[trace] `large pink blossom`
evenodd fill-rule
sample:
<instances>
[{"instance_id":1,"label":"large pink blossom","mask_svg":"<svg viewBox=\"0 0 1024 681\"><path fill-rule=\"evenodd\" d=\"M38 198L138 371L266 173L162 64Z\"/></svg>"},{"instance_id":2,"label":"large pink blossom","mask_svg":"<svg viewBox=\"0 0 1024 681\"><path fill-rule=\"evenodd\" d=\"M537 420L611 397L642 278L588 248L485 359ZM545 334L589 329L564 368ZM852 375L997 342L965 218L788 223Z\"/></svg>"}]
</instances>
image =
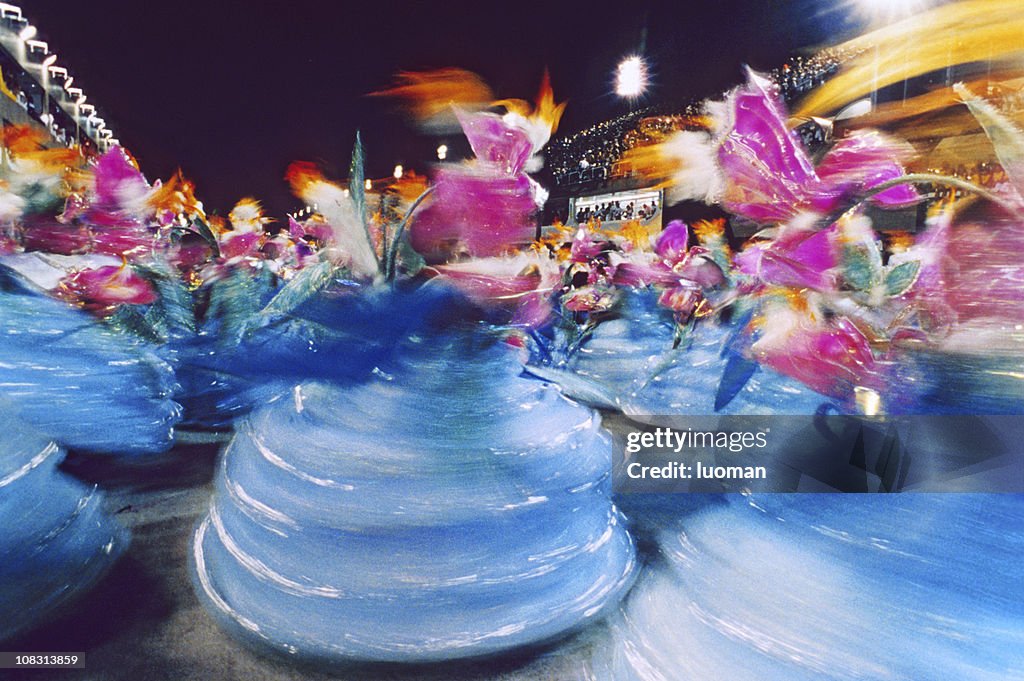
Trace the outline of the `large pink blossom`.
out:
<instances>
[{"instance_id":1,"label":"large pink blossom","mask_svg":"<svg viewBox=\"0 0 1024 681\"><path fill-rule=\"evenodd\" d=\"M904 146L875 132L857 133L838 142L815 167L797 135L787 128L785 111L773 84L751 72L746 86L735 91L725 103L726 126L721 134L717 149L717 157L726 187L722 201L726 209L735 214L763 223L780 223L789 221L801 212L830 213L849 197L905 174L899 160L906 152ZM873 200L885 206L907 205L920 199L915 190L907 185L899 185L876 195Z\"/></svg>"},{"instance_id":2,"label":"large pink blossom","mask_svg":"<svg viewBox=\"0 0 1024 681\"><path fill-rule=\"evenodd\" d=\"M460 113L459 120L477 158L465 164L444 166L436 171L433 197L429 205L419 213L411 228L411 241L414 248L431 259L444 259L451 253L464 253L476 257L495 256L530 242L535 236L535 226L532 216L543 202L542 190L524 171L525 164L535 150L526 131L497 115L488 113Z\"/></svg>"},{"instance_id":3,"label":"large pink blossom","mask_svg":"<svg viewBox=\"0 0 1024 681\"><path fill-rule=\"evenodd\" d=\"M785 227L774 241L752 243L734 257L734 264L740 272L753 278L760 283L801 289L808 288L823 291L831 291L836 289L838 278L837 272L841 251L837 226L833 225L826 229L817 231Z\"/></svg>"},{"instance_id":4,"label":"large pink blossom","mask_svg":"<svg viewBox=\"0 0 1024 681\"><path fill-rule=\"evenodd\" d=\"M858 386L881 390L884 384L882 367L876 360L866 337L849 319L840 316L824 322L821 318L792 311L784 311L773 305L764 318L761 338L752 346L753 355L761 363L800 381L819 393L840 399L850 399Z\"/></svg>"},{"instance_id":5,"label":"large pink blossom","mask_svg":"<svg viewBox=\"0 0 1024 681\"><path fill-rule=\"evenodd\" d=\"M97 268L83 269L68 276L61 281L58 288L58 295L67 300L80 304L88 309L101 312L109 311L123 304L149 304L156 300L157 294L153 286L148 280L136 273L128 266L103 266Z\"/></svg>"}]
</instances>

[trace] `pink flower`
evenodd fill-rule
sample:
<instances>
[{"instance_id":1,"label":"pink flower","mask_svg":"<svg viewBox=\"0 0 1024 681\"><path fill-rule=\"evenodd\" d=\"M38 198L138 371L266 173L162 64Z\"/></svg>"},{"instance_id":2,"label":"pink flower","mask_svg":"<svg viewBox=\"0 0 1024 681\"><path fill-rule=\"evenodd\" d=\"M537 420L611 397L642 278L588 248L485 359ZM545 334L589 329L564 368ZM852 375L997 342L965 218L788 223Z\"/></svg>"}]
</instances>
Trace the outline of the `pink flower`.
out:
<instances>
[{"instance_id":1,"label":"pink flower","mask_svg":"<svg viewBox=\"0 0 1024 681\"><path fill-rule=\"evenodd\" d=\"M556 264L549 259L532 254L522 254L513 258L485 258L434 267L440 276L451 283L476 303L488 308L502 308L512 312L511 324L537 329L549 321L553 313L552 295L559 282L559 272Z\"/></svg>"},{"instance_id":2,"label":"pink flower","mask_svg":"<svg viewBox=\"0 0 1024 681\"><path fill-rule=\"evenodd\" d=\"M750 71L747 85L734 92L724 104L727 121L717 150L718 161L726 182L722 203L728 211L762 223L786 222L802 212L829 213L852 195L905 174L898 158L906 153L905 147L875 132L859 133L838 142L815 167L796 134L787 128L785 111L777 96L775 85ZM888 206L908 205L920 198L910 186L900 185L877 195L873 201Z\"/></svg>"},{"instance_id":3,"label":"pink flower","mask_svg":"<svg viewBox=\"0 0 1024 681\"><path fill-rule=\"evenodd\" d=\"M148 304L154 302L158 296L150 281L135 273L129 266L107 266L79 271L63 279L58 286L58 295L66 300L80 304L87 309L100 312L110 312L117 306L123 304Z\"/></svg>"},{"instance_id":4,"label":"pink flower","mask_svg":"<svg viewBox=\"0 0 1024 681\"><path fill-rule=\"evenodd\" d=\"M13 238L9 235L0 233L0 255L6 255L18 252L21 250L20 244Z\"/></svg>"},{"instance_id":5,"label":"pink flower","mask_svg":"<svg viewBox=\"0 0 1024 681\"><path fill-rule=\"evenodd\" d=\"M303 240L307 238L312 238L321 246L329 243L332 239L333 233L330 225L325 222L311 219L301 223L289 216L289 234L297 241Z\"/></svg>"},{"instance_id":6,"label":"pink flower","mask_svg":"<svg viewBox=\"0 0 1024 681\"><path fill-rule=\"evenodd\" d=\"M655 252L664 260L673 264L680 262L685 258L688 252L689 230L688 226L680 220L672 220L665 228L660 235L655 245Z\"/></svg>"},{"instance_id":7,"label":"pink flower","mask_svg":"<svg viewBox=\"0 0 1024 681\"><path fill-rule=\"evenodd\" d=\"M881 390L884 383L881 370L872 353L868 340L850 320L844 317L836 317L824 322L819 314L799 309L802 305L791 306L777 303L767 306L761 319L761 337L752 345L752 352L757 360L781 373L799 380L817 392L841 399L851 399L855 387L861 386Z\"/></svg>"},{"instance_id":8,"label":"pink flower","mask_svg":"<svg viewBox=\"0 0 1024 681\"><path fill-rule=\"evenodd\" d=\"M740 272L756 279L758 283L790 287L798 289L809 288L821 291L832 291L836 289L837 281L836 267L839 263L841 249L837 225L833 225L826 229L818 231L806 230L793 227L783 227L778 238L771 242L752 243L742 252L735 256L734 263Z\"/></svg>"},{"instance_id":9,"label":"pink flower","mask_svg":"<svg viewBox=\"0 0 1024 681\"><path fill-rule=\"evenodd\" d=\"M478 162L492 168L499 173L513 176L520 174L533 151L532 144L525 130L518 126L510 124L499 115L488 113L468 113L457 110L456 115Z\"/></svg>"},{"instance_id":10,"label":"pink flower","mask_svg":"<svg viewBox=\"0 0 1024 681\"><path fill-rule=\"evenodd\" d=\"M588 285L571 290L562 297L562 305L567 309L574 312L583 312L590 313L607 311L613 307L617 298L614 288L598 285Z\"/></svg>"},{"instance_id":11,"label":"pink flower","mask_svg":"<svg viewBox=\"0 0 1024 681\"><path fill-rule=\"evenodd\" d=\"M219 239L221 256L226 260L238 259L248 257L258 257L262 237L262 233L250 232L241 232L229 231L220 235Z\"/></svg>"},{"instance_id":12,"label":"pink flower","mask_svg":"<svg viewBox=\"0 0 1024 681\"><path fill-rule=\"evenodd\" d=\"M487 168L466 165L442 169L435 174L435 189L429 205L418 213L411 229L411 243L417 251L432 260L445 259L452 253L465 253L477 257L495 256L533 241L536 229L531 216L538 208L535 184L526 174L510 175Z\"/></svg>"},{"instance_id":13,"label":"pink flower","mask_svg":"<svg viewBox=\"0 0 1024 681\"><path fill-rule=\"evenodd\" d=\"M496 256L532 241L536 229L532 216L544 202L544 192L524 171L525 164L535 150L527 131L505 118L488 113L459 113L459 121L477 157L473 162L458 166L447 166L435 172L435 190L430 204L419 213L411 228L411 243L416 250L435 262L454 254L465 253L475 257Z\"/></svg>"},{"instance_id":14,"label":"pink flower","mask_svg":"<svg viewBox=\"0 0 1024 681\"><path fill-rule=\"evenodd\" d=\"M114 147L99 157L96 162L93 174L94 186L86 216L90 223L101 226L123 226L137 224L153 216L155 212L148 204L151 187L123 149L119 147ZM73 214L80 209L73 206Z\"/></svg>"},{"instance_id":15,"label":"pink flower","mask_svg":"<svg viewBox=\"0 0 1024 681\"><path fill-rule=\"evenodd\" d=\"M577 263L586 263L600 254L607 247L607 242L595 238L594 231L585 226L581 226L576 232L573 239L570 252L570 262Z\"/></svg>"},{"instance_id":16,"label":"pink flower","mask_svg":"<svg viewBox=\"0 0 1024 681\"><path fill-rule=\"evenodd\" d=\"M88 252L91 246L91 236L88 229L82 226L74 225L66 225L54 222L30 222L24 226L23 231L22 242L26 251L42 251L55 254L66 255L78 254Z\"/></svg>"},{"instance_id":17,"label":"pink flower","mask_svg":"<svg viewBox=\"0 0 1024 681\"><path fill-rule=\"evenodd\" d=\"M664 307L672 310L680 321L685 321L694 313L703 298L701 289L688 286L676 286L663 291L657 302Z\"/></svg>"},{"instance_id":18,"label":"pink flower","mask_svg":"<svg viewBox=\"0 0 1024 681\"><path fill-rule=\"evenodd\" d=\"M196 235L189 235L180 242L170 253L171 262L182 272L195 270L212 258L213 252L209 242Z\"/></svg>"},{"instance_id":19,"label":"pink flower","mask_svg":"<svg viewBox=\"0 0 1024 681\"><path fill-rule=\"evenodd\" d=\"M92 252L117 256L126 257L130 260L135 260L152 252L156 245L156 235L146 227L138 226L122 227L97 228L93 230L92 243Z\"/></svg>"},{"instance_id":20,"label":"pink flower","mask_svg":"<svg viewBox=\"0 0 1024 681\"><path fill-rule=\"evenodd\" d=\"M700 246L689 247L689 229L685 223L677 220L669 223L655 244L655 258L645 261L648 256L642 251L633 251L626 255L627 259L616 266L613 279L616 284L639 286L653 285L664 288L658 300L662 306L672 310L680 323L686 322L699 307L704 299L704 290L723 285L727 281L720 267L708 256L708 250Z\"/></svg>"}]
</instances>

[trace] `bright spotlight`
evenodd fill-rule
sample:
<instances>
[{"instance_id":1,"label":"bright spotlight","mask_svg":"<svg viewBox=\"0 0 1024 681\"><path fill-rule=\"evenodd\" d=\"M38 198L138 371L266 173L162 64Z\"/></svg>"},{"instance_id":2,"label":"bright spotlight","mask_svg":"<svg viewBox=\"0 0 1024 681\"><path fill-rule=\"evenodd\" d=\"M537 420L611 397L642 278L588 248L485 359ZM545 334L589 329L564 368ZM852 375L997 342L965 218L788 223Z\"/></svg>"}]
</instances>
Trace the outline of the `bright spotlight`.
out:
<instances>
[{"instance_id":1,"label":"bright spotlight","mask_svg":"<svg viewBox=\"0 0 1024 681\"><path fill-rule=\"evenodd\" d=\"M926 9L932 4L934 0L853 0L853 4L857 7L863 18L876 25L882 25L910 16Z\"/></svg>"},{"instance_id":2,"label":"bright spotlight","mask_svg":"<svg viewBox=\"0 0 1024 681\"><path fill-rule=\"evenodd\" d=\"M448 151L448 148L446 144L442 144L437 147L437 158L442 161L446 159Z\"/></svg>"},{"instance_id":3,"label":"bright spotlight","mask_svg":"<svg viewBox=\"0 0 1024 681\"><path fill-rule=\"evenodd\" d=\"M394 167L393 176L396 180L400 180L403 175L404 171L402 164L398 164Z\"/></svg>"},{"instance_id":4,"label":"bright spotlight","mask_svg":"<svg viewBox=\"0 0 1024 681\"><path fill-rule=\"evenodd\" d=\"M643 94L647 85L647 68L642 58L638 56L631 56L620 62L617 69L616 82L616 92L620 97L629 98L636 98Z\"/></svg>"}]
</instances>

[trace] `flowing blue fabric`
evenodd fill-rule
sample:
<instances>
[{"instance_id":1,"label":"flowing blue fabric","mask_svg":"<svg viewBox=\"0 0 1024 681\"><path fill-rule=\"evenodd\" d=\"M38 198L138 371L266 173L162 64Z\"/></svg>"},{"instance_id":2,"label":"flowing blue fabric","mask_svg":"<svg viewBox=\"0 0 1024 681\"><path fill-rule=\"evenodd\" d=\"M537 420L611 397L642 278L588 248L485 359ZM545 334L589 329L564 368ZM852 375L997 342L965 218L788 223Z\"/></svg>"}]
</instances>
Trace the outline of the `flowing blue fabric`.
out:
<instances>
[{"instance_id":1,"label":"flowing blue fabric","mask_svg":"<svg viewBox=\"0 0 1024 681\"><path fill-rule=\"evenodd\" d=\"M596 414L564 398L554 386L521 377L521 361L514 350L478 332L429 333L436 314L408 311L421 321L398 320L395 313L380 315L380 300L355 302L357 309L377 308L377 333L368 335L365 356L381 360L359 384L306 380L245 419L224 456L210 513L196 532L193 557L198 593L231 630L286 653L326 660L432 661L487 654L550 639L596 619L628 590L636 566L634 547L610 498L610 444ZM395 345L375 347L394 328L406 328L419 327ZM427 292L434 313L450 314L450 305Z\"/></svg>"},{"instance_id":2,"label":"flowing blue fabric","mask_svg":"<svg viewBox=\"0 0 1024 681\"><path fill-rule=\"evenodd\" d=\"M601 681L745 680L784 679L794 681L845 680L989 681L1024 678L1024 517L1024 496L968 494L869 495L639 496L621 500L641 539L658 547L657 555L611 622L606 636L596 646L589 677Z\"/></svg>"},{"instance_id":3,"label":"flowing blue fabric","mask_svg":"<svg viewBox=\"0 0 1024 681\"><path fill-rule=\"evenodd\" d=\"M181 400L186 408L186 425L210 428L227 428L237 419L303 379L319 379L348 382L364 379L373 368L389 360L400 341L411 333L432 332L447 325L461 323L472 317L476 310L460 295L442 287L427 286L417 289L363 287L341 279L288 314L260 314L273 291L259 286L233 286L219 292L218 308L233 310L223 318L214 315L199 333L174 338L163 352L174 366L181 389ZM257 297L250 301L235 301L251 293Z\"/></svg>"},{"instance_id":4,"label":"flowing blue fabric","mask_svg":"<svg viewBox=\"0 0 1024 681\"><path fill-rule=\"evenodd\" d=\"M84 485L55 469L64 453L58 446L0 410L0 428L4 434L0 444L0 552L0 640L5 640L38 624L81 594L99 579L123 551L127 543L127 532L103 510L101 495L92 487Z\"/></svg>"},{"instance_id":5,"label":"flowing blue fabric","mask_svg":"<svg viewBox=\"0 0 1024 681\"><path fill-rule=\"evenodd\" d=\"M543 367L537 374L557 382L574 398L589 402L585 389L588 382L610 397L614 405L628 415L715 414L716 397L730 358L738 354L730 348L729 340L735 328L708 321L698 321L691 337L674 350L673 343L675 331L671 313L658 305L652 292L640 291L625 294L618 317L600 323L589 338L572 354L548 367ZM735 386L735 397L716 413L727 414L812 414L831 401L795 380L759 366Z\"/></svg>"},{"instance_id":6,"label":"flowing blue fabric","mask_svg":"<svg viewBox=\"0 0 1024 681\"><path fill-rule=\"evenodd\" d=\"M112 453L143 453L167 450L173 442L173 427L180 417L180 408L171 398L175 385L170 365L157 358L149 346L104 326L92 317L57 300L20 289L9 273L0 274L0 410L13 414L61 444L73 448Z\"/></svg>"},{"instance_id":7,"label":"flowing blue fabric","mask_svg":"<svg viewBox=\"0 0 1024 681\"><path fill-rule=\"evenodd\" d=\"M704 319L697 322L690 337L673 350L674 324L670 313L659 306L652 292L638 291L625 294L617 317L601 322L586 341L568 356L532 360L537 374L560 384L567 393L584 402L617 409L634 416L665 414L811 414L823 409L835 413L852 410L853 406L817 393L796 380L745 360L735 340L736 327ZM915 350L899 352L894 360L882 362L887 386L880 397L883 411L889 414L1024 414L1024 351L983 356L934 351ZM716 398L724 391L731 397L724 405L717 404ZM746 372L731 370L745 363L750 367Z\"/></svg>"}]
</instances>

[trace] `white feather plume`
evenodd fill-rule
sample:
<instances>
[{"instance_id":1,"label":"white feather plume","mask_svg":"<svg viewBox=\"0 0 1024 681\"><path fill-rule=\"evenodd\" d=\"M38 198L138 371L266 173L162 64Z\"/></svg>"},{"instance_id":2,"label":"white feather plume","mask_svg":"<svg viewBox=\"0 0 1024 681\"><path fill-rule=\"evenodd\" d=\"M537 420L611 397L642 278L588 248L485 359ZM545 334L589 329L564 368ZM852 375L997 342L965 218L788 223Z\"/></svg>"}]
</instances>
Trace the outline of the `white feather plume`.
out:
<instances>
[{"instance_id":1,"label":"white feather plume","mask_svg":"<svg viewBox=\"0 0 1024 681\"><path fill-rule=\"evenodd\" d=\"M667 192L668 203L674 204L684 200L696 200L711 204L716 202L724 191L724 179L719 171L714 142L708 133L693 131L681 131L674 134L663 143L661 150L665 156L678 162L681 168L672 176L671 185Z\"/></svg>"},{"instance_id":2,"label":"white feather plume","mask_svg":"<svg viewBox=\"0 0 1024 681\"><path fill-rule=\"evenodd\" d=\"M334 262L348 265L354 275L372 279L378 275L378 262L373 248L369 241L366 230L350 196L344 189L327 181L317 180L308 183L302 190L302 198L309 204L317 206L319 211L332 227L333 245L328 248L327 255Z\"/></svg>"}]
</instances>

